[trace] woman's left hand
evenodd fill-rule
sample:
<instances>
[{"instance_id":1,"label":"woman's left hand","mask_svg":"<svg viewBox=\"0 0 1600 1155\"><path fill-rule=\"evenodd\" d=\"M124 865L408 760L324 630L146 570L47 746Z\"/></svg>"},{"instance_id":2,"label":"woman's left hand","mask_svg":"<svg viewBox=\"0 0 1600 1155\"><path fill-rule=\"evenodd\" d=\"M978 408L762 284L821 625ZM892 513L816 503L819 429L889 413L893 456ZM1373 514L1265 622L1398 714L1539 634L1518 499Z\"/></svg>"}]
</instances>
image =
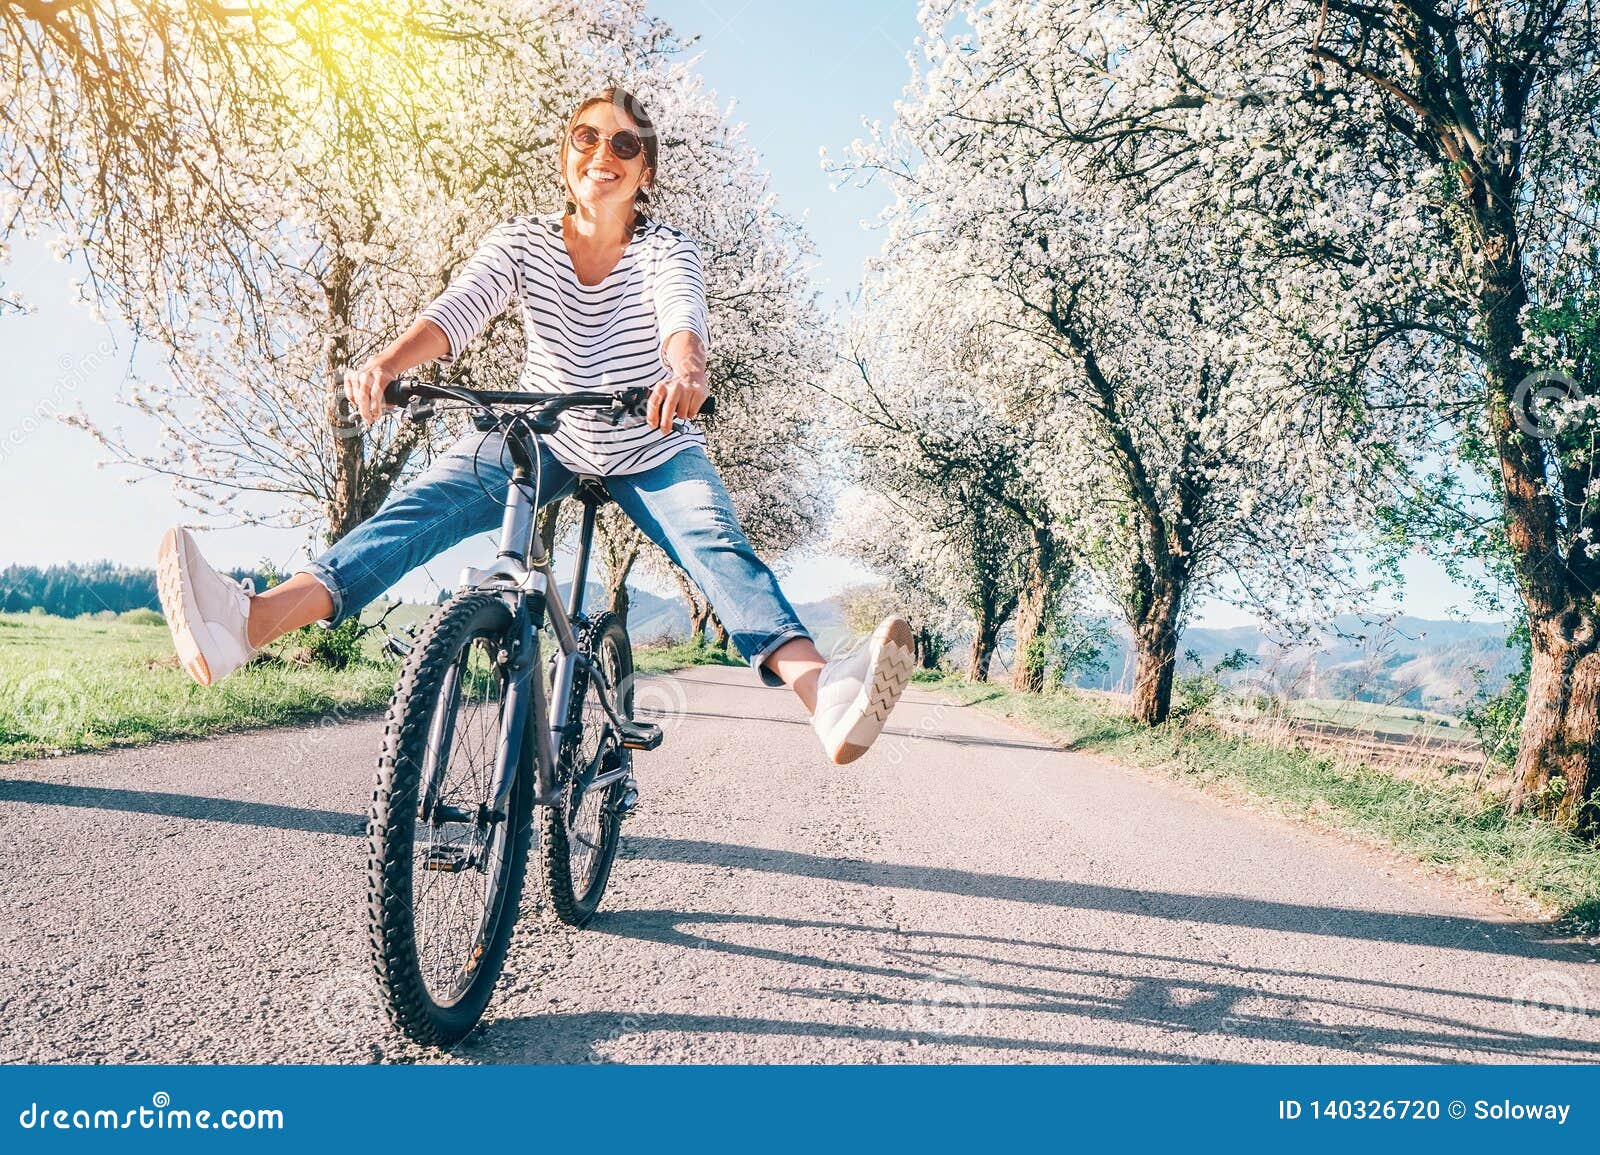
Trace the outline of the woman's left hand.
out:
<instances>
[{"instance_id":1,"label":"woman's left hand","mask_svg":"<svg viewBox=\"0 0 1600 1155\"><path fill-rule=\"evenodd\" d=\"M664 435L671 433L676 418L691 419L697 415L709 395L705 349L698 335L692 331L682 330L672 334L664 344L663 358L671 372L670 378L654 387L648 400L647 423Z\"/></svg>"},{"instance_id":2,"label":"woman's left hand","mask_svg":"<svg viewBox=\"0 0 1600 1155\"><path fill-rule=\"evenodd\" d=\"M697 415L710 393L705 374L701 373L675 373L672 378L655 386L650 395L647 410L647 422L664 434L671 433L675 418L691 419Z\"/></svg>"}]
</instances>

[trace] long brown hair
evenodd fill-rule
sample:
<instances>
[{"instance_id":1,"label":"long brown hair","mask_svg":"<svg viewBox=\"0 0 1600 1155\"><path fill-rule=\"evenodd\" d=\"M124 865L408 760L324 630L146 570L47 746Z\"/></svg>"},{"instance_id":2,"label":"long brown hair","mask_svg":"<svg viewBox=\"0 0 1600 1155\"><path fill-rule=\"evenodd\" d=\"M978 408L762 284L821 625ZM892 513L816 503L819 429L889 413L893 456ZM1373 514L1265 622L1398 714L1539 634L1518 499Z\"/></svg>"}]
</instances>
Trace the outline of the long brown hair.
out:
<instances>
[{"instance_id":1,"label":"long brown hair","mask_svg":"<svg viewBox=\"0 0 1600 1155\"><path fill-rule=\"evenodd\" d=\"M570 146L571 134L586 111L600 104L609 104L634 122L643 147L647 180L653 180L656 176L659 152L659 140L654 124L643 104L632 92L617 86L606 86L581 101L570 117L560 143L559 162L562 185L566 192L567 202L565 212L569 214L575 211L571 189L566 184L566 167ZM642 223L649 203L648 192L642 184L635 197L636 223Z\"/></svg>"}]
</instances>

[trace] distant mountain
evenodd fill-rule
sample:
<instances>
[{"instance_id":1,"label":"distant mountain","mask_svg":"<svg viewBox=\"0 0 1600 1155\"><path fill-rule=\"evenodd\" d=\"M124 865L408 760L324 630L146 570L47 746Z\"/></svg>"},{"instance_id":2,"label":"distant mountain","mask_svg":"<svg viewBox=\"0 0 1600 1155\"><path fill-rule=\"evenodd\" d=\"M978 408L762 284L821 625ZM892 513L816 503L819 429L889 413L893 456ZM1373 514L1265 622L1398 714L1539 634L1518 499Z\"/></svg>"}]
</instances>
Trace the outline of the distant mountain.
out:
<instances>
[{"instance_id":1,"label":"distant mountain","mask_svg":"<svg viewBox=\"0 0 1600 1155\"><path fill-rule=\"evenodd\" d=\"M1449 712L1500 688L1518 667L1520 654L1507 646L1506 624L1398 616L1389 620L1342 614L1301 642L1285 642L1254 626L1213 629L1191 627L1179 638L1180 676L1212 668L1237 648L1255 660L1243 670L1224 677L1229 684L1256 684L1293 698L1340 698L1408 705ZM1106 673L1079 683L1102 689L1127 689L1132 682L1132 664L1126 629L1112 629L1113 641L1103 651Z\"/></svg>"},{"instance_id":2,"label":"distant mountain","mask_svg":"<svg viewBox=\"0 0 1600 1155\"><path fill-rule=\"evenodd\" d=\"M664 597L630 586L628 621L630 635L638 643L655 641L669 638L680 639L686 636L688 629L688 616L681 599ZM604 585L591 580L586 587L584 605L586 612L592 613L607 604ZM568 600L570 583L558 583L563 603Z\"/></svg>"}]
</instances>

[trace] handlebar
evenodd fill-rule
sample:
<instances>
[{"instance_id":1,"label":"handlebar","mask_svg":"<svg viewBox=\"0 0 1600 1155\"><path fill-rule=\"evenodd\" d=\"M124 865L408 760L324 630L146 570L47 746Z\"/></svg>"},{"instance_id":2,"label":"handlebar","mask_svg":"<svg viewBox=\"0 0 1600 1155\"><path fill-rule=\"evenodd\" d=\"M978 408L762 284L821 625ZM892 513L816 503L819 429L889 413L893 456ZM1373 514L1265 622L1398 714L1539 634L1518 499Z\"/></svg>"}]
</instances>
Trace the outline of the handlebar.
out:
<instances>
[{"instance_id":1,"label":"handlebar","mask_svg":"<svg viewBox=\"0 0 1600 1155\"><path fill-rule=\"evenodd\" d=\"M527 421L537 433L553 430L561 412L573 408L608 409L619 419L622 415L645 417L651 388L641 386L617 391L587 391L548 393L496 390L479 390L453 385L434 385L397 378L385 385L384 404L407 409L408 413L418 418L428 416L433 401L448 400L462 402L498 419L495 408L535 408L539 411ZM697 416L706 417L713 415L716 407L714 397L707 397Z\"/></svg>"}]
</instances>

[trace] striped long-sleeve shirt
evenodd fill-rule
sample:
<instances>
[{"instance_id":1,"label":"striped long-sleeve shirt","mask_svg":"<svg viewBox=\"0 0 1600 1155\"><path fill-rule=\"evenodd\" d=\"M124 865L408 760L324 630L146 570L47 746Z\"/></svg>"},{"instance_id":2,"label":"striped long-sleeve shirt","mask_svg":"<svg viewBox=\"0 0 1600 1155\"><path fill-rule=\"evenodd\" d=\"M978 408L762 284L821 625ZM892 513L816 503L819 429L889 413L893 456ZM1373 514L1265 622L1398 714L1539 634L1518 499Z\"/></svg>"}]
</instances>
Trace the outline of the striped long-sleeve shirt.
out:
<instances>
[{"instance_id":1,"label":"striped long-sleeve shirt","mask_svg":"<svg viewBox=\"0 0 1600 1155\"><path fill-rule=\"evenodd\" d=\"M698 247L685 233L651 220L636 230L618 264L598 285L580 283L563 240L561 215L518 217L494 230L445 291L420 314L446 333L451 361L515 298L519 305L527 337L521 387L533 391L578 391L651 386L671 376L661 354L664 341L674 333L688 329L708 341L705 291ZM579 409L564 413L558 430L543 440L559 461L579 473L606 475L637 473L655 466L688 446L704 443L701 433L683 421L665 437L638 418L627 417L614 426L596 411Z\"/></svg>"}]
</instances>

